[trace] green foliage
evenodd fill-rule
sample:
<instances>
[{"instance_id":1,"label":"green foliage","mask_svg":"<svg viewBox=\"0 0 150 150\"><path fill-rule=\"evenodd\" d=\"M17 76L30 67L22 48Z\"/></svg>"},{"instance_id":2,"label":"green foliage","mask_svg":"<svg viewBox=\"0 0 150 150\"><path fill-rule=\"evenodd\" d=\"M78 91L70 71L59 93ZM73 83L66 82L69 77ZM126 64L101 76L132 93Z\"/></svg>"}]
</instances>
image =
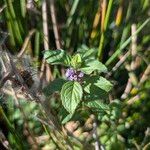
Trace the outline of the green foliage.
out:
<instances>
[{"instance_id":1,"label":"green foliage","mask_svg":"<svg viewBox=\"0 0 150 150\"><path fill-rule=\"evenodd\" d=\"M82 100L82 96L83 94L81 85L77 82L73 81L73 82L71 81L69 81L63 85L61 92L61 96L62 104L67 111L72 114L74 113L78 105L81 101Z\"/></svg>"},{"instance_id":2,"label":"green foliage","mask_svg":"<svg viewBox=\"0 0 150 150\"><path fill-rule=\"evenodd\" d=\"M9 144L7 149L84 149L94 149L95 142L100 140L100 146L107 150L126 149L148 149L150 139L149 132L150 112L149 91L150 87L149 72L150 57L149 52L149 42L150 44L149 27L150 23L149 12L150 5L149 0L124 1L122 0L110 0L106 2L106 6L102 5L103 1L58 0L51 4L52 1L46 1L46 5L47 11L42 12L44 0L34 0L30 3L33 7L27 8L28 0L0 0L0 52L2 56L5 49L16 55L21 49L24 54L31 54L32 60L41 66L41 61L44 53L44 58L50 66L51 76L53 80L46 84L42 90L33 93L41 98L40 104L33 101L31 103L26 91L20 92L21 87L14 89L18 99L8 98L7 95L12 94L8 81L0 91L0 131L6 137L4 138ZM45 29L47 30L49 50L42 52L43 47L45 47ZM75 77L69 78L63 74L66 69L72 69ZM4 64L0 65L0 80L5 76L3 65L8 62L4 59ZM129 80L132 88L126 93L126 90ZM94 115L94 122L97 124L96 131L91 120ZM134 86L134 80L131 75L137 79L137 84ZM135 64L135 68L130 70L131 64ZM58 48L59 41L62 49L52 50ZM42 75L46 76L47 66ZM66 129L69 124L69 131L62 133ZM44 20L43 15L46 15L48 21ZM48 29L43 25L48 23ZM55 13L49 12L53 8ZM57 20L54 24L53 16ZM98 136L94 139L95 132ZM79 77L79 73L84 73ZM76 121L79 123L77 128ZM18 97L24 97L23 100ZM57 27L59 31L57 35ZM31 34L31 30L35 31ZM33 88L31 91L37 90Z\"/></svg>"},{"instance_id":3,"label":"green foliage","mask_svg":"<svg viewBox=\"0 0 150 150\"><path fill-rule=\"evenodd\" d=\"M96 86L107 92L109 92L112 88L113 85L107 80L105 78L101 77L100 77L95 84Z\"/></svg>"},{"instance_id":4,"label":"green foliage","mask_svg":"<svg viewBox=\"0 0 150 150\"><path fill-rule=\"evenodd\" d=\"M103 72L107 72L107 68L102 63L97 60L95 60L94 56L91 55L95 53L91 53L93 52L88 53L88 52L83 55L82 51L80 55L80 50L76 55L72 56L72 58L71 60L71 56L70 56L63 50L56 50L54 51L50 50L48 51L44 51L44 57L48 63L53 65L58 64L56 65L60 64L66 66L70 66L74 68L75 69L76 69L80 70L86 74L90 74L94 71L98 71L99 73ZM91 51L93 51L92 49Z\"/></svg>"},{"instance_id":5,"label":"green foliage","mask_svg":"<svg viewBox=\"0 0 150 150\"><path fill-rule=\"evenodd\" d=\"M103 99L102 100L106 98L108 93L112 88L112 84L106 79L100 76L100 78L98 75L99 73L108 71L107 70L107 68L102 63L97 60L94 59L95 55L92 50L92 48L90 52L82 53L81 49L77 54L76 54L69 60L67 59L68 60L67 64L74 68L74 70L80 71L88 75L91 75L94 71L98 71L96 76L91 76L83 77L82 82L83 80L83 83L77 80L78 81L69 81L65 83L61 79L57 79L52 82L43 90L46 95L50 95L56 91L60 91L61 88L61 90L60 94L63 107L71 114L74 114L77 107L81 108L81 104L80 107L79 105L82 100L82 97L85 101L85 105L89 106L99 105L99 109L103 110L105 105L105 107L109 107L102 102L100 103L96 102L98 101L89 102L86 104L86 101L90 100L90 101L94 100ZM57 50L55 51L44 51L44 57L48 63L53 64L51 65L58 64L66 65L66 55L67 57L68 55L62 50ZM66 122L66 120L71 119L72 115L70 115L66 114L65 121L62 122ZM87 93L83 94L83 89ZM73 76L72 71L71 72L69 71ZM75 78L70 78L73 79Z\"/></svg>"},{"instance_id":6,"label":"green foliage","mask_svg":"<svg viewBox=\"0 0 150 150\"><path fill-rule=\"evenodd\" d=\"M44 60L45 58L47 62L53 65L57 64L58 65L59 64L67 66L71 65L70 64L70 56L66 54L67 53L63 50L62 49L58 50L55 50L51 51L53 50L48 50L44 51Z\"/></svg>"},{"instance_id":7,"label":"green foliage","mask_svg":"<svg viewBox=\"0 0 150 150\"><path fill-rule=\"evenodd\" d=\"M90 101L85 103L85 105L91 109L91 110L96 111L100 111L98 112L104 111L108 111L110 109L108 105L106 104L105 104L99 100L94 100L96 101Z\"/></svg>"},{"instance_id":8,"label":"green foliage","mask_svg":"<svg viewBox=\"0 0 150 150\"><path fill-rule=\"evenodd\" d=\"M98 71L99 73L103 72L107 72L107 68L100 62L97 60L95 60L91 59L90 61L90 59L86 61L85 60L83 68L80 68L80 70L86 74L90 74L94 71Z\"/></svg>"},{"instance_id":9,"label":"green foliage","mask_svg":"<svg viewBox=\"0 0 150 150\"><path fill-rule=\"evenodd\" d=\"M108 93L111 89L112 88L112 84L107 80L104 78L100 76L101 77L95 76L90 76L85 78L84 87L84 91L90 95L85 95L85 99L90 100L105 99L107 98L108 94Z\"/></svg>"},{"instance_id":10,"label":"green foliage","mask_svg":"<svg viewBox=\"0 0 150 150\"><path fill-rule=\"evenodd\" d=\"M85 45L82 45L82 46L78 48L77 52L80 53L80 54L82 58L82 59L86 60L92 58L90 59L94 58L92 59L96 58L97 53L97 49L95 48L90 48Z\"/></svg>"},{"instance_id":11,"label":"green foliage","mask_svg":"<svg viewBox=\"0 0 150 150\"><path fill-rule=\"evenodd\" d=\"M73 56L71 60L71 66L76 69L80 68L82 63L82 62L80 54L77 54Z\"/></svg>"},{"instance_id":12,"label":"green foliage","mask_svg":"<svg viewBox=\"0 0 150 150\"><path fill-rule=\"evenodd\" d=\"M67 110L62 107L60 110L58 115L62 124L64 124L68 122L70 119L71 121L71 117L72 118L74 114L73 113L69 113Z\"/></svg>"},{"instance_id":13,"label":"green foliage","mask_svg":"<svg viewBox=\"0 0 150 150\"><path fill-rule=\"evenodd\" d=\"M67 82L63 79L59 78L60 79L56 79L48 84L47 86L43 88L43 93L47 96L49 96L56 92L60 92L64 83L65 83Z\"/></svg>"}]
</instances>

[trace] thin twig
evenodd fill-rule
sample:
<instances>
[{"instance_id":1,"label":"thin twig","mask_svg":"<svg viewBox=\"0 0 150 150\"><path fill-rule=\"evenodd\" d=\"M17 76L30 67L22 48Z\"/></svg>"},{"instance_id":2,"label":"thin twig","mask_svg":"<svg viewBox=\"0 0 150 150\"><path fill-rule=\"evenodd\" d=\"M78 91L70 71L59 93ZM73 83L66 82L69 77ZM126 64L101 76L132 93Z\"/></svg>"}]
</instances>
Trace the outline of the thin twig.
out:
<instances>
[{"instance_id":1,"label":"thin twig","mask_svg":"<svg viewBox=\"0 0 150 150\"><path fill-rule=\"evenodd\" d=\"M58 146L62 148L60 149L66 150L66 146L64 145L62 145L64 144L60 142L63 142L61 140L62 138L60 140L57 134L55 133L58 132L59 133L57 129L56 129L54 124L51 122L51 123L46 120L45 120L42 118L38 116L34 116L34 118L43 124L49 127L51 130L50 136L53 136L51 135L55 136L56 140L57 138L57 143L55 144L60 145ZM62 135L60 133L59 135L62 137Z\"/></svg>"},{"instance_id":2,"label":"thin twig","mask_svg":"<svg viewBox=\"0 0 150 150\"><path fill-rule=\"evenodd\" d=\"M0 90L8 80L10 80L13 74L12 72L6 72L0 81Z\"/></svg>"},{"instance_id":3,"label":"thin twig","mask_svg":"<svg viewBox=\"0 0 150 150\"><path fill-rule=\"evenodd\" d=\"M136 24L133 24L131 27L131 33L132 31L131 35L132 33L131 44L131 53L132 59L131 66L131 70L135 70L136 68L135 69L136 65L136 61L135 61L137 54L137 35L135 35L136 29Z\"/></svg>"},{"instance_id":4,"label":"thin twig","mask_svg":"<svg viewBox=\"0 0 150 150\"><path fill-rule=\"evenodd\" d=\"M139 145L138 145L136 141L133 141L133 143L135 146L137 150L141 150Z\"/></svg>"},{"instance_id":5,"label":"thin twig","mask_svg":"<svg viewBox=\"0 0 150 150\"><path fill-rule=\"evenodd\" d=\"M113 72L117 71L115 70L119 70L118 69L126 60L130 54L130 50L127 52L122 56L120 56L120 59L115 65L112 69L107 75L107 76L111 76Z\"/></svg>"},{"instance_id":6,"label":"thin twig","mask_svg":"<svg viewBox=\"0 0 150 150\"><path fill-rule=\"evenodd\" d=\"M54 126L52 125L50 125L50 123L43 119L38 116L33 116L34 118L35 119L43 124L47 125L50 129L54 129Z\"/></svg>"},{"instance_id":7,"label":"thin twig","mask_svg":"<svg viewBox=\"0 0 150 150\"><path fill-rule=\"evenodd\" d=\"M4 5L0 8L0 13L8 6Z\"/></svg>"},{"instance_id":8,"label":"thin twig","mask_svg":"<svg viewBox=\"0 0 150 150\"><path fill-rule=\"evenodd\" d=\"M100 150L100 144L97 133L97 125L96 120L93 124L93 128L94 132L93 133L93 137L95 140L95 150Z\"/></svg>"},{"instance_id":9,"label":"thin twig","mask_svg":"<svg viewBox=\"0 0 150 150\"><path fill-rule=\"evenodd\" d=\"M150 149L150 142L144 146L143 149L144 150L148 150L149 147Z\"/></svg>"},{"instance_id":10,"label":"thin twig","mask_svg":"<svg viewBox=\"0 0 150 150\"><path fill-rule=\"evenodd\" d=\"M21 49L17 56L19 58L21 58L23 54L24 54L27 47L32 36L35 32L37 30L33 29L30 31L29 32L29 33L25 39L25 40Z\"/></svg>"},{"instance_id":11,"label":"thin twig","mask_svg":"<svg viewBox=\"0 0 150 150\"><path fill-rule=\"evenodd\" d=\"M128 96L132 88L132 85L136 84L137 83L138 83L136 76L133 71L135 70L137 65L136 64L137 48L137 35L135 34L136 32L136 24L133 24L131 27L131 36L132 34L131 38L132 36L131 41L131 51L132 61L129 67L128 63L127 65L126 63L125 67L129 72L129 78L125 88L124 92L121 97L122 99L126 99Z\"/></svg>"},{"instance_id":12,"label":"thin twig","mask_svg":"<svg viewBox=\"0 0 150 150\"><path fill-rule=\"evenodd\" d=\"M136 86L140 87L148 78L149 80L150 72L150 65L148 65L143 74L140 81L139 80L139 84ZM141 98L141 94L139 94L135 96L127 101L127 104L130 105L134 103Z\"/></svg>"},{"instance_id":13,"label":"thin twig","mask_svg":"<svg viewBox=\"0 0 150 150\"><path fill-rule=\"evenodd\" d=\"M127 101L127 104L130 105L134 104L135 102L141 98L141 95L139 94L133 97Z\"/></svg>"},{"instance_id":14,"label":"thin twig","mask_svg":"<svg viewBox=\"0 0 150 150\"><path fill-rule=\"evenodd\" d=\"M124 92L121 97L121 99L126 99L128 96L132 88L132 83L130 78L129 78L126 85Z\"/></svg>"},{"instance_id":15,"label":"thin twig","mask_svg":"<svg viewBox=\"0 0 150 150\"><path fill-rule=\"evenodd\" d=\"M145 147L143 146L145 145L147 141L149 136L150 136L150 127L146 127L148 128L146 129L144 138L141 144L141 147Z\"/></svg>"},{"instance_id":16,"label":"thin twig","mask_svg":"<svg viewBox=\"0 0 150 150\"><path fill-rule=\"evenodd\" d=\"M12 96L15 95L11 92L13 91L8 90L10 89L3 88L3 93L7 94L8 95ZM22 94L16 93L17 97L20 99L25 99L26 97Z\"/></svg>"},{"instance_id":17,"label":"thin twig","mask_svg":"<svg viewBox=\"0 0 150 150\"><path fill-rule=\"evenodd\" d=\"M10 145L2 131L0 129L0 143L2 143L2 145L3 145L5 149L10 150L11 150L11 149ZM2 149L3 149L3 148L2 147Z\"/></svg>"},{"instance_id":18,"label":"thin twig","mask_svg":"<svg viewBox=\"0 0 150 150\"><path fill-rule=\"evenodd\" d=\"M50 11L52 23L53 29L55 40L56 47L57 49L61 49L60 34L59 36L58 26L56 14L55 9L55 1L53 0L49 0L50 2ZM61 73L64 74L64 70L65 69L61 68Z\"/></svg>"},{"instance_id":19,"label":"thin twig","mask_svg":"<svg viewBox=\"0 0 150 150\"><path fill-rule=\"evenodd\" d=\"M144 83L149 77L150 75L150 63L145 70L140 80L140 84Z\"/></svg>"},{"instance_id":20,"label":"thin twig","mask_svg":"<svg viewBox=\"0 0 150 150\"><path fill-rule=\"evenodd\" d=\"M49 38L48 25L47 11L47 5L46 0L43 0L42 7L42 12L43 26L44 42L44 47L47 51L49 48Z\"/></svg>"},{"instance_id":21,"label":"thin twig","mask_svg":"<svg viewBox=\"0 0 150 150\"><path fill-rule=\"evenodd\" d=\"M60 40L60 36L58 31L58 27L56 15L55 10L55 5L54 0L49 0L50 2L50 11L51 17L53 28L54 35L55 37L55 41L57 49L60 49L61 47Z\"/></svg>"},{"instance_id":22,"label":"thin twig","mask_svg":"<svg viewBox=\"0 0 150 150\"><path fill-rule=\"evenodd\" d=\"M49 49L49 36L48 27L47 12L47 7L46 0L43 0L42 7L42 11L43 25L44 40L44 49L47 50ZM46 81L49 82L51 77L51 71L49 65L47 64L46 63L45 59L43 58L41 67L41 71L40 76L41 83L40 87L42 84L42 83L44 75L44 69L46 65Z\"/></svg>"}]
</instances>

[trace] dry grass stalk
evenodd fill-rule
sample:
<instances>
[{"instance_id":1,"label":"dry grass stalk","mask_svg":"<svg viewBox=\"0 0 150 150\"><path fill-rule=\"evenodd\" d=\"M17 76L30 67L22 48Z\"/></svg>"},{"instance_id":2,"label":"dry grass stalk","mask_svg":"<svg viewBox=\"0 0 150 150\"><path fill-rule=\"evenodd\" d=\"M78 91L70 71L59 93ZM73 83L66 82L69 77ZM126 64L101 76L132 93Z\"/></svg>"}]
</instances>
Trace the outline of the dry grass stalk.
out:
<instances>
[{"instance_id":1,"label":"dry grass stalk","mask_svg":"<svg viewBox=\"0 0 150 150\"><path fill-rule=\"evenodd\" d=\"M101 32L105 31L104 30L104 25L106 12L107 4L107 0L103 0L101 6L102 13L101 20Z\"/></svg>"},{"instance_id":2,"label":"dry grass stalk","mask_svg":"<svg viewBox=\"0 0 150 150\"><path fill-rule=\"evenodd\" d=\"M145 70L142 76L138 85L138 87L142 85L140 84L143 84L148 78L149 80L150 72L150 65L148 65L148 66ZM127 101L128 106L129 105L133 104L137 101L140 100L140 99L142 95L141 94L137 94L137 95Z\"/></svg>"},{"instance_id":3,"label":"dry grass stalk","mask_svg":"<svg viewBox=\"0 0 150 150\"><path fill-rule=\"evenodd\" d=\"M47 50L49 49L49 36L48 32L49 33L48 29L48 25L47 12L47 5L46 0L44 0L42 4L42 11L43 25L44 40L44 49ZM41 83L42 86L43 77L44 79L44 75L45 65L46 67L46 81L49 82L51 78L51 72L50 68L48 64L46 64L46 62L43 58L42 62L41 69L40 77Z\"/></svg>"},{"instance_id":4,"label":"dry grass stalk","mask_svg":"<svg viewBox=\"0 0 150 150\"><path fill-rule=\"evenodd\" d=\"M17 56L19 58L21 58L25 52L30 40L32 36L35 32L37 30L33 29L30 31L29 32L29 33L25 39L25 40L20 51Z\"/></svg>"},{"instance_id":5,"label":"dry grass stalk","mask_svg":"<svg viewBox=\"0 0 150 150\"><path fill-rule=\"evenodd\" d=\"M136 66L136 62L135 59L136 61L137 51L137 43L136 45L137 41L137 37L136 34L134 34L136 31L136 24L133 24L131 27L132 40L131 43L131 51L132 61L130 65L127 63L126 63L125 67L129 72L129 77L128 81L126 85L126 87L124 91L124 92L121 97L122 99L126 99L128 96L132 88L132 85L134 85L138 83L137 78L133 71L135 70L137 65Z\"/></svg>"},{"instance_id":6,"label":"dry grass stalk","mask_svg":"<svg viewBox=\"0 0 150 150\"><path fill-rule=\"evenodd\" d=\"M55 4L54 0L50 0L50 11L51 17L53 28L54 36L55 38L56 48L59 49L61 48L60 37L58 30L58 26L57 21L55 10Z\"/></svg>"}]
</instances>

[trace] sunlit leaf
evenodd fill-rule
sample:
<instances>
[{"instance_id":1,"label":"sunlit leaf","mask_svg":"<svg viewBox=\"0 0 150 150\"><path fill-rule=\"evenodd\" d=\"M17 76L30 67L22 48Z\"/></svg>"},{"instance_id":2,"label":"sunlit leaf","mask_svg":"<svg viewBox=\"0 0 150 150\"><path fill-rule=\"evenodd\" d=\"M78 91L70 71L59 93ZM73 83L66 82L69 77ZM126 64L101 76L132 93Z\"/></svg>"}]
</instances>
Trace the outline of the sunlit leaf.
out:
<instances>
[{"instance_id":1,"label":"sunlit leaf","mask_svg":"<svg viewBox=\"0 0 150 150\"><path fill-rule=\"evenodd\" d=\"M98 71L99 73L103 72L107 72L107 69L104 64L103 64L97 60L92 60L94 59L90 60L89 60L84 64L86 64L83 68L79 69L86 74L90 74L94 71Z\"/></svg>"},{"instance_id":2,"label":"sunlit leaf","mask_svg":"<svg viewBox=\"0 0 150 150\"><path fill-rule=\"evenodd\" d=\"M105 78L101 77L97 80L97 82L93 84L105 91L108 92L111 90L113 85L107 80Z\"/></svg>"},{"instance_id":3,"label":"sunlit leaf","mask_svg":"<svg viewBox=\"0 0 150 150\"><path fill-rule=\"evenodd\" d=\"M58 50L48 50L44 51L44 59L46 59L47 63L52 64L52 65L59 64L67 66L71 65L70 64L71 56L68 55L64 50L60 49Z\"/></svg>"},{"instance_id":4,"label":"sunlit leaf","mask_svg":"<svg viewBox=\"0 0 150 150\"><path fill-rule=\"evenodd\" d=\"M76 51L79 52L81 55L82 59L87 60L85 59L95 58L97 53L97 49L95 48L90 48L85 45L83 45Z\"/></svg>"},{"instance_id":5,"label":"sunlit leaf","mask_svg":"<svg viewBox=\"0 0 150 150\"><path fill-rule=\"evenodd\" d=\"M82 94L83 94L81 85L77 82L70 81L66 83L65 83L62 88L61 93L61 97L62 103L65 109L70 113L74 113L75 110L80 102L82 98Z\"/></svg>"},{"instance_id":6,"label":"sunlit leaf","mask_svg":"<svg viewBox=\"0 0 150 150\"><path fill-rule=\"evenodd\" d=\"M85 96L86 100L93 100L106 99L108 96L108 91L112 88L112 84L109 81L102 77L96 76L89 76L85 78L83 86L84 88L85 93L86 91ZM87 96L86 94L87 92Z\"/></svg>"},{"instance_id":7,"label":"sunlit leaf","mask_svg":"<svg viewBox=\"0 0 150 150\"><path fill-rule=\"evenodd\" d=\"M74 68L79 68L80 67L82 62L80 54L77 54L73 56L71 60L71 66Z\"/></svg>"},{"instance_id":8,"label":"sunlit leaf","mask_svg":"<svg viewBox=\"0 0 150 150\"><path fill-rule=\"evenodd\" d=\"M105 104L99 100L94 100L96 101L90 101L85 103L85 105L89 107L90 108L100 110L98 111L105 110L109 110L109 106L106 104Z\"/></svg>"}]
</instances>

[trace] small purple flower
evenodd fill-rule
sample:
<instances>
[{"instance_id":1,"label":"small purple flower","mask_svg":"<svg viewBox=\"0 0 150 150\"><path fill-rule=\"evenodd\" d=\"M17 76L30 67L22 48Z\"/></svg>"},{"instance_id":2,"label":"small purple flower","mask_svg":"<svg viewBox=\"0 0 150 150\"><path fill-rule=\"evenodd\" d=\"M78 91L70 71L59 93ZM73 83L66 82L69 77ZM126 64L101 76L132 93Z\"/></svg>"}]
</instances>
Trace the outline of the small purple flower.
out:
<instances>
[{"instance_id":1,"label":"small purple flower","mask_svg":"<svg viewBox=\"0 0 150 150\"><path fill-rule=\"evenodd\" d=\"M84 73L80 71L77 71L72 68L68 68L70 69L67 69L65 74L67 79L73 81L81 81L81 79L84 75Z\"/></svg>"},{"instance_id":2,"label":"small purple flower","mask_svg":"<svg viewBox=\"0 0 150 150\"><path fill-rule=\"evenodd\" d=\"M71 68L67 69L67 70L65 74L67 78L74 74L76 72Z\"/></svg>"},{"instance_id":3,"label":"small purple flower","mask_svg":"<svg viewBox=\"0 0 150 150\"><path fill-rule=\"evenodd\" d=\"M74 79L74 76L72 75L67 78L67 79L71 81L75 80Z\"/></svg>"},{"instance_id":4,"label":"small purple flower","mask_svg":"<svg viewBox=\"0 0 150 150\"><path fill-rule=\"evenodd\" d=\"M84 73L83 72L79 72L78 77L82 78L84 75Z\"/></svg>"},{"instance_id":5,"label":"small purple flower","mask_svg":"<svg viewBox=\"0 0 150 150\"><path fill-rule=\"evenodd\" d=\"M75 73L73 77L74 81L77 81L78 79L78 77Z\"/></svg>"}]
</instances>

